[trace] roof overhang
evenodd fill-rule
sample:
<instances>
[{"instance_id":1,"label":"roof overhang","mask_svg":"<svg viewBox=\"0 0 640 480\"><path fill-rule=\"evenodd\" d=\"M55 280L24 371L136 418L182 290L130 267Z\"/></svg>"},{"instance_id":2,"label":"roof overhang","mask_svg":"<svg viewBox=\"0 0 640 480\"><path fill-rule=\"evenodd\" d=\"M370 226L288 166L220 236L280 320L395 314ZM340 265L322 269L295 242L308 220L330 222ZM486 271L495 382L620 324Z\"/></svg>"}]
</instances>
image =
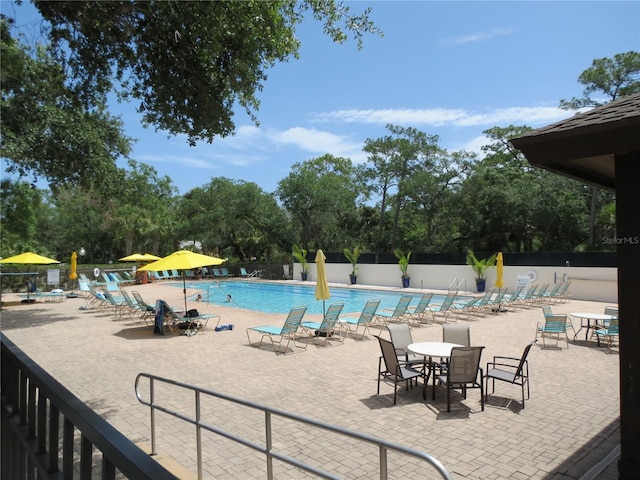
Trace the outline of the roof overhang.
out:
<instances>
[{"instance_id":1,"label":"roof overhang","mask_svg":"<svg viewBox=\"0 0 640 480\"><path fill-rule=\"evenodd\" d=\"M640 95L636 94L577 115L568 119L530 132L510 140L513 145L522 152L531 164L589 183L615 190L615 159L617 155L640 151Z\"/></svg>"}]
</instances>

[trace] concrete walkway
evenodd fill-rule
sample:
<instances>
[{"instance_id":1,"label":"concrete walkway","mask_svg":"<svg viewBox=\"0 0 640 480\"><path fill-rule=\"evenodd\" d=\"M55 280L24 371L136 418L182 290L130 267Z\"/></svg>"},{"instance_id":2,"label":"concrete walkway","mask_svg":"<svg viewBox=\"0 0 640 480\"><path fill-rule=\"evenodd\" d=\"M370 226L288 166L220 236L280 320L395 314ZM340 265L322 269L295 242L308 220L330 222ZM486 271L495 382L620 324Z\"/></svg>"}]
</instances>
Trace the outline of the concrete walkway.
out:
<instances>
[{"instance_id":1,"label":"concrete walkway","mask_svg":"<svg viewBox=\"0 0 640 480\"><path fill-rule=\"evenodd\" d=\"M372 336L362 341L350 338L323 348L309 343L308 348L285 355L247 345L246 327L264 324L282 325L284 316L191 302L188 307L221 314L223 324L234 323L234 329L215 332L212 325L195 335L153 335L151 328L135 320L114 317L113 310L80 309L86 302L78 297L59 303L16 304L2 308L1 331L66 387L136 443L150 443L149 411L135 399L134 383L137 373L148 372L290 411L294 413L383 438L429 453L439 459L456 479L580 479L619 445L619 355L586 343L583 330L575 341L560 349L533 347L530 356L531 397L521 409L519 387L500 383L481 413L478 390L469 390L466 401L453 393L451 414L446 411L446 391L438 386L436 401L422 399L420 388L398 391L398 404L394 406L392 385L382 384L379 397L376 392L379 345ZM280 421L274 425L274 441L279 448L300 459L310 461L345 478L377 478L378 453L375 447L345 442L323 431L302 428ZM526 345L534 339L537 322L543 320L540 307L458 321L470 324L472 345L484 345L483 366L495 355L519 356ZM229 479L266 478L264 456L211 434L204 434L204 478ZM161 455L196 473L195 428L159 414L157 440ZM214 400L203 404L204 421L263 442L264 417ZM421 461L390 456L390 478L440 478ZM126 288L139 291L150 304L158 297L180 306L183 288L154 284ZM573 300L553 306L554 313L603 312L605 303ZM155 394L175 406L191 412L193 398L177 391L160 391ZM414 341L442 340L442 324L412 329ZM275 462L276 479L311 478L295 469ZM615 462L595 478L616 479ZM319 319L312 315L304 320Z\"/></svg>"}]
</instances>

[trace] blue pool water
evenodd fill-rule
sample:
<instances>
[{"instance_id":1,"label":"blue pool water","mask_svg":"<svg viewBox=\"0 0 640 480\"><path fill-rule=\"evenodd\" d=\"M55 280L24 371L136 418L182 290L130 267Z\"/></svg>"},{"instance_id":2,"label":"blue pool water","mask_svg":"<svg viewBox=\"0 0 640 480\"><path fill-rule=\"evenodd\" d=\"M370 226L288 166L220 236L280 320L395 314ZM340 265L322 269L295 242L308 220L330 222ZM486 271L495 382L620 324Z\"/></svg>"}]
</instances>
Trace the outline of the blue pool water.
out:
<instances>
[{"instance_id":1,"label":"blue pool water","mask_svg":"<svg viewBox=\"0 0 640 480\"><path fill-rule=\"evenodd\" d=\"M298 305L306 305L309 313L322 313L322 301L315 300L315 285L292 285L271 283L234 281L232 282L209 282L187 283L187 288L200 289L204 302L241 308L268 313L288 313L291 308ZM363 290L347 288L331 287L331 299L326 301L327 306L334 302L344 302L343 312L361 312L368 299L381 299L380 309L389 308L394 309L404 292L397 292L377 290ZM414 297L410 306L417 305L422 293L411 293ZM441 303L445 295L434 295L431 303L436 304ZM459 297L460 302L466 297ZM195 295L188 298L194 299Z\"/></svg>"}]
</instances>

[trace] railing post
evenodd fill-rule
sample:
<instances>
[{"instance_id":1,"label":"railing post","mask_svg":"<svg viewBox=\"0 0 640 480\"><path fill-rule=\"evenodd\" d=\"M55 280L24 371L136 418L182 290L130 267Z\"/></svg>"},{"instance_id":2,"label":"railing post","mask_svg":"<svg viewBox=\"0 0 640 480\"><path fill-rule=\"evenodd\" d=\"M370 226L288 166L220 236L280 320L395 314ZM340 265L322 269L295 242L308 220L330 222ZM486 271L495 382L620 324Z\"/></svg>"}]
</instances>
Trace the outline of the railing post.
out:
<instances>
[{"instance_id":1,"label":"railing post","mask_svg":"<svg viewBox=\"0 0 640 480\"><path fill-rule=\"evenodd\" d=\"M154 379L149 377L150 387L149 385L150 391L150 410L151 432L151 455L153 456L157 454L156 447L156 440L155 417L155 411L154 402L155 398L154 391Z\"/></svg>"},{"instance_id":2,"label":"railing post","mask_svg":"<svg viewBox=\"0 0 640 480\"><path fill-rule=\"evenodd\" d=\"M197 389L195 392L196 420L196 431L197 453L197 459L198 479L201 480L203 479L202 463L202 453L201 430L201 406L200 399L201 401L200 393Z\"/></svg>"},{"instance_id":3,"label":"railing post","mask_svg":"<svg viewBox=\"0 0 640 480\"><path fill-rule=\"evenodd\" d=\"M273 460L271 455L272 445L272 433L271 416L269 411L265 411L265 436L266 448L267 472L267 480L273 480Z\"/></svg>"},{"instance_id":4,"label":"railing post","mask_svg":"<svg viewBox=\"0 0 640 480\"><path fill-rule=\"evenodd\" d=\"M379 454L380 452L380 480L387 480L387 472L388 468L387 457L387 451L385 446L384 445L380 445Z\"/></svg>"}]
</instances>

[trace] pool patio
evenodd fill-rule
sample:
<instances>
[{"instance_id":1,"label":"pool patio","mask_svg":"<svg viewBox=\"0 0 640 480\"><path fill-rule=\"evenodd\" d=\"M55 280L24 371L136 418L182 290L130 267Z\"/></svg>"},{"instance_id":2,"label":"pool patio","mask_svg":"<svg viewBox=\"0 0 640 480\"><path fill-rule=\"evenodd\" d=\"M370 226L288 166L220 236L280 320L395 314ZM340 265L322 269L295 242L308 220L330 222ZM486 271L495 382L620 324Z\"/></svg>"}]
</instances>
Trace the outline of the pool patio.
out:
<instances>
[{"instance_id":1,"label":"pool patio","mask_svg":"<svg viewBox=\"0 0 640 480\"><path fill-rule=\"evenodd\" d=\"M429 453L439 459L456 479L617 479L614 450L619 443L619 357L605 348L589 347L581 336L564 349L533 348L530 357L531 397L523 411L519 405L520 388L501 383L481 413L478 390L469 391L466 401L454 394L451 413L447 413L445 390L438 388L436 401L422 399L420 388L398 392L398 404L394 407L392 385L381 385L381 396L375 395L379 349L374 337L362 341L349 338L344 343L323 347L310 344L306 350L282 355L247 345L246 327L263 324L282 325L285 316L191 302L188 307L222 315L222 324L234 323L234 329L215 332L212 325L193 336L152 334L152 329L130 319L115 319L111 310L80 310L86 301L73 297L63 302L26 304L2 307L2 332L53 376L133 441L150 444L149 411L134 398L134 379L139 372L146 372L189 383L383 438ZM309 431L281 423L274 430L275 441L296 456L319 464L345 478L375 478L378 452L372 447L340 443L322 431ZM470 323L472 345L484 345L483 366L495 355L520 356L525 345L533 340L537 322L543 318L540 307L482 317ZM264 457L224 439L204 434L204 478L225 479L265 478ZM158 452L195 473L196 469L195 428L159 415ZM223 404L206 404L205 420L245 433L261 435L263 420L256 415L242 415ZM419 461L390 458L390 478L439 478L435 472ZM149 303L160 297L172 304L181 304L182 288L153 284L125 288L139 291ZM557 314L581 311L603 312L605 303L573 300L552 307ZM415 341L442 340L442 326L438 324L412 329ZM311 478L276 462L276 478ZM610 455L614 461L600 476L591 476L596 465ZM304 320L319 319L316 314Z\"/></svg>"}]
</instances>

